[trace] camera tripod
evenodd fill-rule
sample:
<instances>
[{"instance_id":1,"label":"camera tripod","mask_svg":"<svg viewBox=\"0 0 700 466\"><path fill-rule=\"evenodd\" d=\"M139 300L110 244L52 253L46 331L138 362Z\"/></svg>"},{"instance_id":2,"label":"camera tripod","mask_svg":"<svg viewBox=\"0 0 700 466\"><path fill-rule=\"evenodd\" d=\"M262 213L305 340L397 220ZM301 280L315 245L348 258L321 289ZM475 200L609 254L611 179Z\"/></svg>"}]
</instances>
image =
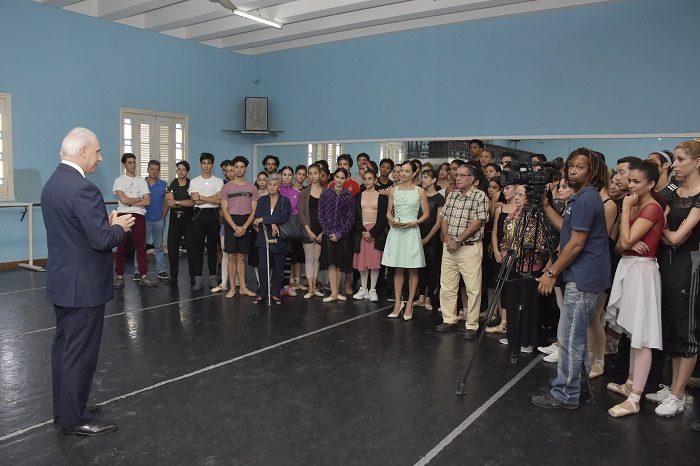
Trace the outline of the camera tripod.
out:
<instances>
[{"instance_id":1,"label":"camera tripod","mask_svg":"<svg viewBox=\"0 0 700 466\"><path fill-rule=\"evenodd\" d=\"M517 269L524 279L536 279L536 275L531 271L534 265L535 253L538 248L536 243L541 228L544 232L546 251L552 262L556 261L557 251L552 242L551 227L542 207L539 202L544 193L534 192L528 188L527 201L515 225L514 232L496 278L496 285L493 299L488 308L486 322L490 322L494 316L502 295L503 289L510 276L513 269ZM515 322L514 340L508 342L511 349L510 362L513 364L517 363L520 348L521 320L525 305L518 303ZM474 351L468 363L463 379L458 383L457 396L464 396L466 383L474 360L478 353L485 334L486 325L482 325L479 332ZM585 381L589 392L593 396L584 359L582 363L582 377ZM534 223L534 233L532 244L528 244L526 238L528 227Z\"/></svg>"}]
</instances>

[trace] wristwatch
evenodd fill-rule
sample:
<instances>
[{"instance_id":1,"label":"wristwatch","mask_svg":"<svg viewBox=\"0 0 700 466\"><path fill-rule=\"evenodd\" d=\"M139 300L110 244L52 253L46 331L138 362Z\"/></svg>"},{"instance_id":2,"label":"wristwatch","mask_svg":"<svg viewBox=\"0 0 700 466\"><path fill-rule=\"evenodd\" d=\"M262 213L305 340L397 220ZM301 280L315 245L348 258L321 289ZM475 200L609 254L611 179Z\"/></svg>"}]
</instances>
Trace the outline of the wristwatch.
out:
<instances>
[{"instance_id":1,"label":"wristwatch","mask_svg":"<svg viewBox=\"0 0 700 466\"><path fill-rule=\"evenodd\" d=\"M552 270L547 270L546 275L546 276L550 278L554 278L557 276L555 275L550 271Z\"/></svg>"}]
</instances>

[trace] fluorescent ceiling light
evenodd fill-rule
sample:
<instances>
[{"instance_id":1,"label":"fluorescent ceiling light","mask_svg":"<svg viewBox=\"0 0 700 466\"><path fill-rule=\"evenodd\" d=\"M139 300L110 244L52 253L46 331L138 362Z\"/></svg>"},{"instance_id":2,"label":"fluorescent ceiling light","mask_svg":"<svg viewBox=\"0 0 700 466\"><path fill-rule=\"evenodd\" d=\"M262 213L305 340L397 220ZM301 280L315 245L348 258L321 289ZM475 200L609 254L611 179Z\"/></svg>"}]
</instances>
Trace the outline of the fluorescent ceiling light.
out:
<instances>
[{"instance_id":1,"label":"fluorescent ceiling light","mask_svg":"<svg viewBox=\"0 0 700 466\"><path fill-rule=\"evenodd\" d=\"M266 25L280 29L282 28L282 24L277 22L253 15L247 12L243 11L239 9L234 9L233 13L238 16L265 24Z\"/></svg>"}]
</instances>

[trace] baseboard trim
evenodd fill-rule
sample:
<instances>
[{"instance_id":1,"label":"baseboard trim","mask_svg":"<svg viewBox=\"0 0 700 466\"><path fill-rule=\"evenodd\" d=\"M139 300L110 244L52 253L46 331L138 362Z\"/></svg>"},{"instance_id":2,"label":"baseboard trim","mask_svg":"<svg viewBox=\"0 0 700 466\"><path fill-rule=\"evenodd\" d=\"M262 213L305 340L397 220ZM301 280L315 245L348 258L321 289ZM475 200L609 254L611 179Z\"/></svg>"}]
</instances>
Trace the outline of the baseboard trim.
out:
<instances>
[{"instance_id":1,"label":"baseboard trim","mask_svg":"<svg viewBox=\"0 0 700 466\"><path fill-rule=\"evenodd\" d=\"M13 270L18 268L20 264L28 262L25 260L19 260L21 261L16 261L0 263L0 271ZM47 263L47 259L45 258L43 259L34 259L33 264L37 266L46 267Z\"/></svg>"}]
</instances>

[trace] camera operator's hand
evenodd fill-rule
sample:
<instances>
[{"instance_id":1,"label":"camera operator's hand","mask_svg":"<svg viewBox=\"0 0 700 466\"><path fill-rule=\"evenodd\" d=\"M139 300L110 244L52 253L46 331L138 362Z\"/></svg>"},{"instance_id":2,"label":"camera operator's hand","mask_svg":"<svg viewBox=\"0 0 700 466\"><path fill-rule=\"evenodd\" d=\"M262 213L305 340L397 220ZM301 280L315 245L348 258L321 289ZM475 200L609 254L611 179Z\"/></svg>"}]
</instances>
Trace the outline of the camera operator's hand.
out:
<instances>
[{"instance_id":1,"label":"camera operator's hand","mask_svg":"<svg viewBox=\"0 0 700 466\"><path fill-rule=\"evenodd\" d=\"M539 281L538 288L538 292L542 295L547 296L551 295L556 281L556 277L548 277L545 273L537 280Z\"/></svg>"}]
</instances>

